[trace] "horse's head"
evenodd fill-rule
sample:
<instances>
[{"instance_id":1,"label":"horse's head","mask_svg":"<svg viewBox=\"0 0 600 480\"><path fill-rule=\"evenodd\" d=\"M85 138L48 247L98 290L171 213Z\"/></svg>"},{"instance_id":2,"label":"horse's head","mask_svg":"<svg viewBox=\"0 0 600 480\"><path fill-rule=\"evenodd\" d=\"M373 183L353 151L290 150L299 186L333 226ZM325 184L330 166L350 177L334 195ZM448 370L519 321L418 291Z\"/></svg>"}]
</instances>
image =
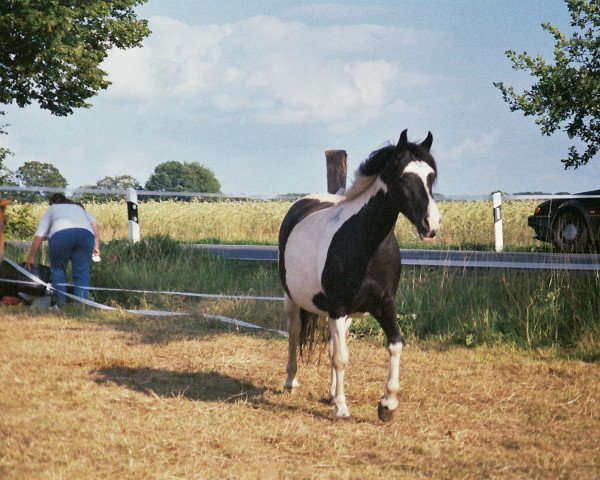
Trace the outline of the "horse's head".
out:
<instances>
[{"instance_id":1,"label":"horse's head","mask_svg":"<svg viewBox=\"0 0 600 480\"><path fill-rule=\"evenodd\" d=\"M430 131L425 140L419 144L407 141L407 130L404 130L401 134L398 144L393 148L394 150L381 172L380 178L387 186L389 196L394 204L417 228L420 238L425 240L434 238L441 225L441 216L438 208L433 198L432 188L437 176L437 168L434 159L430 153L433 137Z\"/></svg>"}]
</instances>

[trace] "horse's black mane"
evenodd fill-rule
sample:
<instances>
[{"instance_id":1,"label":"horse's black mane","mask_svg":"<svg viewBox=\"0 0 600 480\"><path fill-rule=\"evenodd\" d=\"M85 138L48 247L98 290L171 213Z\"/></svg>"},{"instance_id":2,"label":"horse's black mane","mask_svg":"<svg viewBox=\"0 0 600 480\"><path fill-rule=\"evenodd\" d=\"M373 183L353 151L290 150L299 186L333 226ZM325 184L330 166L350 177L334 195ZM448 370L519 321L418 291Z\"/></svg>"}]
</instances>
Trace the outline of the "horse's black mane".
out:
<instances>
[{"instance_id":1,"label":"horse's black mane","mask_svg":"<svg viewBox=\"0 0 600 480\"><path fill-rule=\"evenodd\" d=\"M372 152L366 160L361 163L356 173L358 175L367 177L379 174L391 156L396 153L396 146L389 144L380 149ZM424 161L430 165L437 172L435 161L427 149L419 144L408 142L407 149L411 155L406 155L403 160L407 163L416 159Z\"/></svg>"},{"instance_id":2,"label":"horse's black mane","mask_svg":"<svg viewBox=\"0 0 600 480\"><path fill-rule=\"evenodd\" d=\"M368 158L361 163L356 173L358 175L367 177L377 175L379 174L389 158L395 153L395 146L388 144L382 148L371 153Z\"/></svg>"},{"instance_id":3,"label":"horse's black mane","mask_svg":"<svg viewBox=\"0 0 600 480\"><path fill-rule=\"evenodd\" d=\"M389 159L397 153L396 146L389 144L377 150L372 152L366 160L362 162L355 173L355 177L352 184L345 194L346 200L351 200L359 195L367 189L376 179L383 169ZM425 162L431 166L436 173L437 171L435 161L427 149L419 144L408 142L406 147L408 151L402 157L400 165L402 169L411 161L416 160L420 160Z\"/></svg>"}]
</instances>

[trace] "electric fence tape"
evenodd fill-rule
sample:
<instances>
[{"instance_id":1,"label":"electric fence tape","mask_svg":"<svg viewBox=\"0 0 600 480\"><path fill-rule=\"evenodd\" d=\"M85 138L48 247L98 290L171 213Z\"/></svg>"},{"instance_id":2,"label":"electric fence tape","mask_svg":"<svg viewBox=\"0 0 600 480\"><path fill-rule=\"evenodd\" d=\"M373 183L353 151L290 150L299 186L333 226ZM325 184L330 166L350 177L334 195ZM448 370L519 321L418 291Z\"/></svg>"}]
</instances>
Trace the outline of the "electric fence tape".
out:
<instances>
[{"instance_id":1,"label":"electric fence tape","mask_svg":"<svg viewBox=\"0 0 600 480\"><path fill-rule=\"evenodd\" d=\"M168 291L160 291L125 289L95 287L87 287L88 290L109 291L136 293L149 293L186 296L205 298L262 300L267 301L283 301L283 298L278 297L258 296L245 296L214 294L206 294L190 292ZM67 292L63 292L66 297L88 306L104 310L119 311L140 315L155 316L187 316L192 314L188 312L178 312L159 310L133 309L120 309L106 305L97 302L72 295ZM20 273L31 280L25 281L5 279L0 279L1 282L31 285L40 285L45 287L47 292L57 290L53 285L45 282L9 258L4 255L3 259ZM281 330L264 327L237 319L232 318L220 315L208 314L203 313L202 316L222 322L239 326L273 332L287 337L288 333ZM62 286L68 286L68 284L59 284Z\"/></svg>"}]
</instances>

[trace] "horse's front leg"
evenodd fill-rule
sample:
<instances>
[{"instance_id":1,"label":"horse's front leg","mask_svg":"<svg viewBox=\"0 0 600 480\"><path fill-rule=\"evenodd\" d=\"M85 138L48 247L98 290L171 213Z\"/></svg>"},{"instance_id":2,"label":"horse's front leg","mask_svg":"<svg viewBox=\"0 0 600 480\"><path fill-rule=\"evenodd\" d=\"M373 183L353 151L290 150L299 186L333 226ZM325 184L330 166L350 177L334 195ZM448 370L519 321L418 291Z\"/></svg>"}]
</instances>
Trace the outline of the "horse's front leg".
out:
<instances>
[{"instance_id":1,"label":"horse's front leg","mask_svg":"<svg viewBox=\"0 0 600 480\"><path fill-rule=\"evenodd\" d=\"M291 298L286 293L284 300L284 308L286 313L288 324L288 360L286 368L287 377L284 384L285 388L290 390L300 385L296 377L297 371L297 353L300 336L301 327L300 310L299 306L295 304Z\"/></svg>"},{"instance_id":2,"label":"horse's front leg","mask_svg":"<svg viewBox=\"0 0 600 480\"><path fill-rule=\"evenodd\" d=\"M336 387L337 383L335 370L333 366L333 353L334 349L333 342L333 336L330 336L329 349L329 358L331 369L331 378L329 396L329 401L332 405L334 403L334 399L336 392ZM349 330L352 321L352 317L346 317L346 327L345 335L346 339L348 338Z\"/></svg>"},{"instance_id":3,"label":"horse's front leg","mask_svg":"<svg viewBox=\"0 0 600 480\"><path fill-rule=\"evenodd\" d=\"M334 417L342 419L351 417L346 401L344 387L344 374L349 358L346 335L347 331L347 316L335 319L330 319L330 331L331 335L330 352L331 365L332 369L331 388L330 393L334 407Z\"/></svg>"},{"instance_id":4,"label":"horse's front leg","mask_svg":"<svg viewBox=\"0 0 600 480\"><path fill-rule=\"evenodd\" d=\"M398 405L397 395L400 389L399 382L399 375L400 359L404 343L404 339L401 334L396 318L396 309L395 302L389 301L378 315L376 316L385 333L387 338L389 358L389 364L388 375L386 384L385 393L380 399L378 405L378 415L380 420L388 422L392 420L395 411Z\"/></svg>"},{"instance_id":5,"label":"horse's front leg","mask_svg":"<svg viewBox=\"0 0 600 480\"><path fill-rule=\"evenodd\" d=\"M386 384L386 394L380 398L378 405L378 415L380 420L388 422L392 420L395 411L398 405L397 395L400 389L399 384L399 372L400 358L404 342L400 341L388 345L389 359L389 365L388 376Z\"/></svg>"}]
</instances>

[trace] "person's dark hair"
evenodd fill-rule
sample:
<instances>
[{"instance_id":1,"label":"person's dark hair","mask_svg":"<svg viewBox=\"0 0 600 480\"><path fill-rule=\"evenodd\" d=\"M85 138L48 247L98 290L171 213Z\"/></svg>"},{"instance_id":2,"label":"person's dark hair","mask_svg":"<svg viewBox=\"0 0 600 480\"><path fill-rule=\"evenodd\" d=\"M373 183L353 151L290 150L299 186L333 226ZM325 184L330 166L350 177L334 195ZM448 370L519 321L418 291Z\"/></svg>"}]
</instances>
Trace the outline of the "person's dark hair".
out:
<instances>
[{"instance_id":1,"label":"person's dark hair","mask_svg":"<svg viewBox=\"0 0 600 480\"><path fill-rule=\"evenodd\" d=\"M79 206L82 208L84 208L82 204L78 202L75 202L69 199L62 193L55 193L50 197L49 202L50 205L61 204L74 204Z\"/></svg>"}]
</instances>

